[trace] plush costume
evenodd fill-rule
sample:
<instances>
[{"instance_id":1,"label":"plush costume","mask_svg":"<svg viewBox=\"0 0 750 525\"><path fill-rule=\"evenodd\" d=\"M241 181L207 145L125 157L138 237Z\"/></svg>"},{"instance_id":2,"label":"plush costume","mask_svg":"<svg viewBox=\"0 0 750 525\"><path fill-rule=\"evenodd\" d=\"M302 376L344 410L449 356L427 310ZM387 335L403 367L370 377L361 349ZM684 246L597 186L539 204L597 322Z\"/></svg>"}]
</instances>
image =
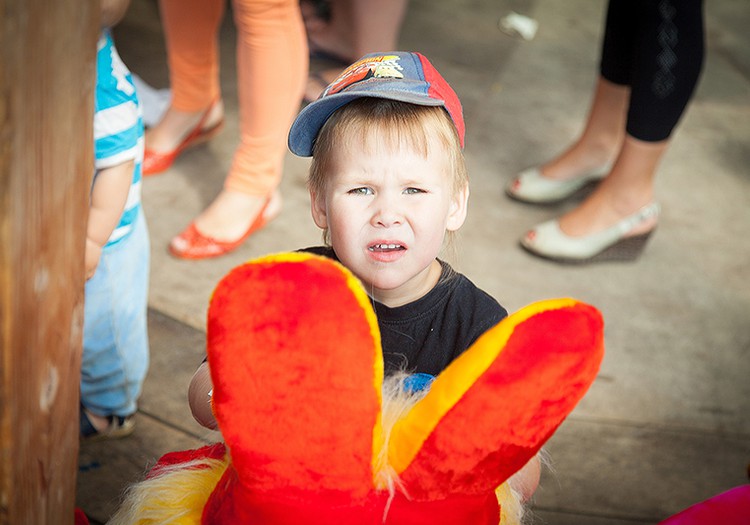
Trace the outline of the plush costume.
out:
<instances>
[{"instance_id":1,"label":"plush costume","mask_svg":"<svg viewBox=\"0 0 750 525\"><path fill-rule=\"evenodd\" d=\"M383 410L383 365L377 321L364 288L348 270L329 259L301 252L265 257L237 267L218 284L208 311L207 344L213 384L212 406L225 442L193 451L166 454L143 482L135 487L113 522L133 524L170 523L294 525L305 524L430 524L499 524L507 489L503 484L535 455L584 394L595 377L603 355L603 325L597 309L571 299L548 300L526 307L489 330L437 377L420 399L400 411Z\"/></svg>"}]
</instances>

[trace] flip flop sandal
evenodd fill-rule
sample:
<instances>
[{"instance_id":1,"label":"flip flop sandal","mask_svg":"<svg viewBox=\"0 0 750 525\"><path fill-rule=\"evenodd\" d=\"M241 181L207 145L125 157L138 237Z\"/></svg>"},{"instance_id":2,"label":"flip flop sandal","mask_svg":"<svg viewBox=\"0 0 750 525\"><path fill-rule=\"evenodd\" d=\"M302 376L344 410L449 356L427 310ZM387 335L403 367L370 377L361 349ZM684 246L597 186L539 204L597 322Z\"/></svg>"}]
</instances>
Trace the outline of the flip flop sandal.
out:
<instances>
[{"instance_id":1,"label":"flip flop sandal","mask_svg":"<svg viewBox=\"0 0 750 525\"><path fill-rule=\"evenodd\" d=\"M320 94L327 88L330 83L323 77L323 73L332 69L327 69L319 71L310 72L308 76L308 80L314 81L320 88ZM315 101L319 96L314 99L309 98L306 94L303 98L303 103L306 105L311 103Z\"/></svg>"},{"instance_id":2,"label":"flip flop sandal","mask_svg":"<svg viewBox=\"0 0 750 525\"><path fill-rule=\"evenodd\" d=\"M159 152L146 148L144 152L144 158L142 164L142 172L143 176L149 176L161 173L167 170L181 153L187 149L204 143L208 141L219 133L223 127L224 123L224 118L208 128L204 127L206 121L214 107L218 103L218 99L208 107L196 125L174 149L164 152Z\"/></svg>"},{"instance_id":3,"label":"flip flop sandal","mask_svg":"<svg viewBox=\"0 0 750 525\"><path fill-rule=\"evenodd\" d=\"M87 414L85 408L81 404L80 409L79 436L81 441L91 442L109 439L116 439L126 437L133 433L135 426L135 422L133 416L107 416L109 423L106 429L100 431L96 429Z\"/></svg>"},{"instance_id":4,"label":"flip flop sandal","mask_svg":"<svg viewBox=\"0 0 750 525\"><path fill-rule=\"evenodd\" d=\"M311 49L309 55L310 59L313 60L331 63L336 66L340 66L342 69L352 64L356 59L351 59L339 54L321 49Z\"/></svg>"}]
</instances>

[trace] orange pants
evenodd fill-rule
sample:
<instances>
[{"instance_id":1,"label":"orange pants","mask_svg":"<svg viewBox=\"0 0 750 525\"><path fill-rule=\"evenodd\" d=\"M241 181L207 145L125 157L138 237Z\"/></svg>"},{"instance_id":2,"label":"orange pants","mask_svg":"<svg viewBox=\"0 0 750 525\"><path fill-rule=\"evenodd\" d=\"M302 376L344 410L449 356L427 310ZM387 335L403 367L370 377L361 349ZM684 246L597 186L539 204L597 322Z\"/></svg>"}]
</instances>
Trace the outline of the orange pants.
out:
<instances>
[{"instance_id":1,"label":"orange pants","mask_svg":"<svg viewBox=\"0 0 750 525\"><path fill-rule=\"evenodd\" d=\"M234 18L237 29L237 69L241 140L235 154L224 188L254 195L268 195L280 183L289 127L299 108L308 69L307 43L298 0L233 0ZM203 111L220 97L218 33L227 0L160 0L166 42L174 109L190 112Z\"/></svg>"}]
</instances>

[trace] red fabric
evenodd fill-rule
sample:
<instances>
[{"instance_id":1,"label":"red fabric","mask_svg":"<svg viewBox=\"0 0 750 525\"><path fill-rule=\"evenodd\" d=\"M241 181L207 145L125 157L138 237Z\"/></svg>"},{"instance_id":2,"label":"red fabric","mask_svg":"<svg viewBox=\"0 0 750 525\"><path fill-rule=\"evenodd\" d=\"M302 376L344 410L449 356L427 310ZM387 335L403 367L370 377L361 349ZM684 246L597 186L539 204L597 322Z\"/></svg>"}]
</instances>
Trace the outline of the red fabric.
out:
<instances>
[{"instance_id":1,"label":"red fabric","mask_svg":"<svg viewBox=\"0 0 750 525\"><path fill-rule=\"evenodd\" d=\"M205 505L202 525L241 523L262 525L385 524L400 525L496 525L500 515L494 489L532 456L577 403L595 377L603 352L601 315L592 307L581 304L540 313L517 323L503 351L437 425L400 478L410 498L375 490L373 478L373 430L379 430L382 359L377 323L367 297L348 271L324 258L299 255L272 256L236 268L217 286L208 313L208 353L214 387L213 403L232 461ZM168 454L156 466L174 464L219 452L209 446L192 452ZM502 342L502 330L483 335L489 343Z\"/></svg>"},{"instance_id":2,"label":"red fabric","mask_svg":"<svg viewBox=\"0 0 750 525\"><path fill-rule=\"evenodd\" d=\"M695 505L666 520L662 521L659 525L706 525L710 524L731 525L750 525L750 484L745 484L734 488Z\"/></svg>"},{"instance_id":3,"label":"red fabric","mask_svg":"<svg viewBox=\"0 0 750 525\"><path fill-rule=\"evenodd\" d=\"M516 326L504 349L489 368L443 418L427 439L413 461L400 476L409 494L419 500L439 499L455 493L479 495L493 490L531 459L582 397L595 378L603 355L602 319L597 309L578 302L572 307L541 312Z\"/></svg>"},{"instance_id":4,"label":"red fabric","mask_svg":"<svg viewBox=\"0 0 750 525\"><path fill-rule=\"evenodd\" d=\"M273 259L236 268L217 287L209 310L208 329L208 355L214 384L213 405L222 433L231 451L232 462L248 491L267 492L282 487L291 499L313 487L323 495L328 491L341 491L357 501L371 492L373 431L380 414L380 384L376 386L372 370L383 367L375 316L369 318L348 286L359 282L346 280L350 274L326 259L311 256L304 264ZM366 295L360 291L366 307Z\"/></svg>"},{"instance_id":5,"label":"red fabric","mask_svg":"<svg viewBox=\"0 0 750 525\"><path fill-rule=\"evenodd\" d=\"M250 491L241 486L235 470L230 469L223 477L205 507L201 525L224 525L232 523L287 525L453 525L498 525L500 518L500 509L493 491L479 496L453 496L445 500L421 502L408 500L403 494L396 494L391 501L387 492L373 492L363 499L353 500L345 493L318 493L313 486L305 493L293 499L283 490L276 493L260 493Z\"/></svg>"},{"instance_id":6,"label":"red fabric","mask_svg":"<svg viewBox=\"0 0 750 525\"><path fill-rule=\"evenodd\" d=\"M349 494L332 492L324 493L318 492L314 486L308 487L306 492L295 491L294 496L282 489L263 493L250 490L242 486L235 470L230 468L225 474L205 507L202 519L202 525L223 525L236 523L286 525L356 525L381 524L385 499L372 493L361 499L352 499Z\"/></svg>"},{"instance_id":7,"label":"red fabric","mask_svg":"<svg viewBox=\"0 0 750 525\"><path fill-rule=\"evenodd\" d=\"M400 525L497 525L500 520L500 509L495 493L491 491L477 496L470 496L454 495L444 500L419 502L407 500L403 495L397 495L392 502L387 517L386 524Z\"/></svg>"},{"instance_id":8,"label":"red fabric","mask_svg":"<svg viewBox=\"0 0 750 525\"><path fill-rule=\"evenodd\" d=\"M424 74L425 80L429 82L428 95L432 98L441 99L445 102L445 107L452 119L457 129L461 147L464 148L465 126L460 100L453 89L434 67L427 58L420 54L416 53L421 62Z\"/></svg>"},{"instance_id":9,"label":"red fabric","mask_svg":"<svg viewBox=\"0 0 750 525\"><path fill-rule=\"evenodd\" d=\"M74 521L74 525L89 525L89 521L87 517L83 511L79 508L75 508Z\"/></svg>"},{"instance_id":10,"label":"red fabric","mask_svg":"<svg viewBox=\"0 0 750 525\"><path fill-rule=\"evenodd\" d=\"M217 443L194 449L167 453L162 456L147 474L146 479L150 479L159 475L165 467L176 465L199 459L207 458L214 459L220 459L224 457L226 449L223 443Z\"/></svg>"}]
</instances>

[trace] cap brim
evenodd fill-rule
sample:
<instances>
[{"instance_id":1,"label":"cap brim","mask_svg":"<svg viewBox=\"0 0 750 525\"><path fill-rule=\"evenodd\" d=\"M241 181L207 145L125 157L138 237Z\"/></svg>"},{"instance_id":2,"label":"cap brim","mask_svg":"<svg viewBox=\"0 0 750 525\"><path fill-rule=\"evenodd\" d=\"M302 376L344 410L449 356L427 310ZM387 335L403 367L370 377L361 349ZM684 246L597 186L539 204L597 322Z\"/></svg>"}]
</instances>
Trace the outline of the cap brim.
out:
<instances>
[{"instance_id":1,"label":"cap brim","mask_svg":"<svg viewBox=\"0 0 750 525\"><path fill-rule=\"evenodd\" d=\"M425 106L445 106L444 100L431 98L424 94L408 92L401 90L381 89L377 91L349 91L326 96L311 103L301 111L291 126L288 141L289 149L298 156L307 157L312 156L313 146L320 130L324 124L337 109L359 98L367 97L393 100Z\"/></svg>"}]
</instances>

